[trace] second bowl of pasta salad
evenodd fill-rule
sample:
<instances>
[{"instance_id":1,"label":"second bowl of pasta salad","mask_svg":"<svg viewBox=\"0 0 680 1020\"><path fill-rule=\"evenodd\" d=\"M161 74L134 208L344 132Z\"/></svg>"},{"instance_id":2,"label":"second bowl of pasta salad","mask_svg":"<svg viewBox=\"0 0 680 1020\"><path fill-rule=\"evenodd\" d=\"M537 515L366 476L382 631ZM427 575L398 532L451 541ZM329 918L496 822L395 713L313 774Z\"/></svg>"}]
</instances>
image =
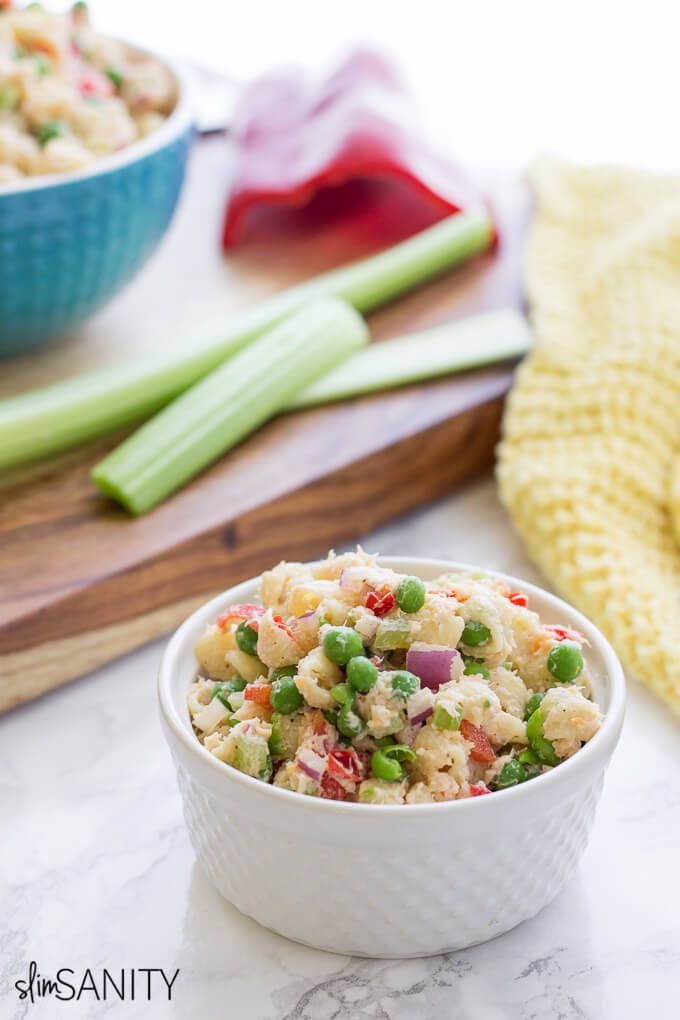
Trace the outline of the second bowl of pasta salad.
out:
<instances>
[{"instance_id":1,"label":"second bowl of pasta salad","mask_svg":"<svg viewBox=\"0 0 680 1020\"><path fill-rule=\"evenodd\" d=\"M190 85L183 69L140 48L101 34L92 26L85 3L76 3L68 13L52 13L37 5L0 5L0 308L0 356L29 350L80 324L125 284L148 258L168 226L180 192L192 131Z\"/></svg>"}]
</instances>

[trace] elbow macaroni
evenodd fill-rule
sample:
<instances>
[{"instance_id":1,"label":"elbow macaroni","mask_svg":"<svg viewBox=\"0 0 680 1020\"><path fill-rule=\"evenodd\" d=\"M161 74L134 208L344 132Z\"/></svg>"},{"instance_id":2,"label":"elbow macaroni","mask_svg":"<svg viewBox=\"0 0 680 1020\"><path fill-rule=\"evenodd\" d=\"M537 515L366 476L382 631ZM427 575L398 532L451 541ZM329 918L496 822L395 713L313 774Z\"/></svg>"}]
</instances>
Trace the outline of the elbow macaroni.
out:
<instances>
[{"instance_id":1,"label":"elbow macaroni","mask_svg":"<svg viewBox=\"0 0 680 1020\"><path fill-rule=\"evenodd\" d=\"M393 573L360 549L316 564L282 563L263 574L259 593L263 606L233 605L196 644L199 672L189 692L188 705L196 736L213 755L250 775L300 794L383 805L430 803L480 796L534 778L573 754L598 731L602 716L590 696L589 672L581 654L582 638L570 630L547 625L497 579L479 574L446 575L428 583ZM237 646L237 628L245 621L259 633L252 655ZM399 606L401 584L408 582L410 594L403 610ZM464 627L474 622L467 635L478 643L465 646ZM427 663L439 671L437 680L427 673Z\"/></svg>"}]
</instances>

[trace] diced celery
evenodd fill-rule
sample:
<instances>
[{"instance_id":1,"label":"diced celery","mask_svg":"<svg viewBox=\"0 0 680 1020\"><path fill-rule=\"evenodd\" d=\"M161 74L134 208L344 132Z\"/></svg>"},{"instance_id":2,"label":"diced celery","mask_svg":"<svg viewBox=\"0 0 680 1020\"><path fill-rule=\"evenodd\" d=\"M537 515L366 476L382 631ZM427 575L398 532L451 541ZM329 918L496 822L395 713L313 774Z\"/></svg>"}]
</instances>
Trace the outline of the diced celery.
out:
<instances>
[{"instance_id":1,"label":"diced celery","mask_svg":"<svg viewBox=\"0 0 680 1020\"><path fill-rule=\"evenodd\" d=\"M436 728L446 730L458 730L460 726L461 720L460 712L453 716L443 704L437 704L434 709L433 718L433 723Z\"/></svg>"},{"instance_id":2,"label":"diced celery","mask_svg":"<svg viewBox=\"0 0 680 1020\"><path fill-rule=\"evenodd\" d=\"M302 714L296 713L287 715L275 712L272 717L272 731L269 741L269 748L272 756L289 758L293 757L298 746L300 730L302 725Z\"/></svg>"},{"instance_id":3,"label":"diced celery","mask_svg":"<svg viewBox=\"0 0 680 1020\"><path fill-rule=\"evenodd\" d=\"M383 651L406 648L410 647L411 639L411 624L408 620L399 618L386 618L381 621L376 633L373 646L376 650Z\"/></svg>"},{"instance_id":4,"label":"diced celery","mask_svg":"<svg viewBox=\"0 0 680 1020\"><path fill-rule=\"evenodd\" d=\"M236 737L235 767L239 770L254 777L267 781L272 777L272 764L267 741L259 735L239 734Z\"/></svg>"}]
</instances>

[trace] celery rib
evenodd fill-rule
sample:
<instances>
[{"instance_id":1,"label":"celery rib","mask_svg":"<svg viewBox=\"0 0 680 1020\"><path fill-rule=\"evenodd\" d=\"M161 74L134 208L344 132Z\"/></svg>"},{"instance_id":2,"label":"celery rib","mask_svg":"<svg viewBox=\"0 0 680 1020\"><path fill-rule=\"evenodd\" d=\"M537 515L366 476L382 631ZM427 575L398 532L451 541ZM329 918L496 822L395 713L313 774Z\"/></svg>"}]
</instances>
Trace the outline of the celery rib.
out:
<instances>
[{"instance_id":1,"label":"celery rib","mask_svg":"<svg viewBox=\"0 0 680 1020\"><path fill-rule=\"evenodd\" d=\"M349 305L337 299L323 299L306 306L261 336L195 385L139 429L94 468L92 478L102 492L121 503L134 515L146 512L289 403L297 393L368 342L368 330L361 316Z\"/></svg>"},{"instance_id":2,"label":"celery rib","mask_svg":"<svg viewBox=\"0 0 680 1020\"><path fill-rule=\"evenodd\" d=\"M75 378L0 401L0 468L16 465L69 448L147 418L268 329L310 301L325 297L340 297L365 314L490 247L493 239L493 225L485 210L454 215L386 251L329 272L270 297L237 317L229 327L196 341L149 353Z\"/></svg>"},{"instance_id":3,"label":"celery rib","mask_svg":"<svg viewBox=\"0 0 680 1020\"><path fill-rule=\"evenodd\" d=\"M450 322L434 328L373 344L349 358L296 396L289 409L297 409L372 393L523 356L529 348L531 337L527 321L513 309L503 309Z\"/></svg>"}]
</instances>

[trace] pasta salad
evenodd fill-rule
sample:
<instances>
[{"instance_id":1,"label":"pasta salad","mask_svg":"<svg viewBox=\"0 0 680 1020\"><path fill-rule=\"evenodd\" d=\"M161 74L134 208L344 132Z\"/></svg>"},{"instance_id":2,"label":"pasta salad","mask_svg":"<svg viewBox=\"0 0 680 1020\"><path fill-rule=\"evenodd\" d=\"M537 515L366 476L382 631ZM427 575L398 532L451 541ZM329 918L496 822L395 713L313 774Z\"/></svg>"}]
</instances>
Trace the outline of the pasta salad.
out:
<instances>
[{"instance_id":1,"label":"pasta salad","mask_svg":"<svg viewBox=\"0 0 680 1020\"><path fill-rule=\"evenodd\" d=\"M126 147L160 127L176 102L176 86L171 72L157 60L118 41L100 35L91 28L86 4L78 2L66 14L50 13L37 3L16 9L6 0L0 0L0 188L28 176L63 173L86 168L98 159Z\"/></svg>"},{"instance_id":2,"label":"pasta salad","mask_svg":"<svg viewBox=\"0 0 680 1020\"><path fill-rule=\"evenodd\" d=\"M282 563L261 575L259 604L230 605L205 632L195 648L199 666L187 697L194 733L206 749L224 763L263 781L301 794L371 804L417 804L475 797L517 786L558 766L595 735L601 723L583 655L584 638L572 629L543 623L522 591L511 591L500 579L479 572L449 573L429 582L390 570L359 548L355 553L333 555L318 564Z\"/></svg>"}]
</instances>

